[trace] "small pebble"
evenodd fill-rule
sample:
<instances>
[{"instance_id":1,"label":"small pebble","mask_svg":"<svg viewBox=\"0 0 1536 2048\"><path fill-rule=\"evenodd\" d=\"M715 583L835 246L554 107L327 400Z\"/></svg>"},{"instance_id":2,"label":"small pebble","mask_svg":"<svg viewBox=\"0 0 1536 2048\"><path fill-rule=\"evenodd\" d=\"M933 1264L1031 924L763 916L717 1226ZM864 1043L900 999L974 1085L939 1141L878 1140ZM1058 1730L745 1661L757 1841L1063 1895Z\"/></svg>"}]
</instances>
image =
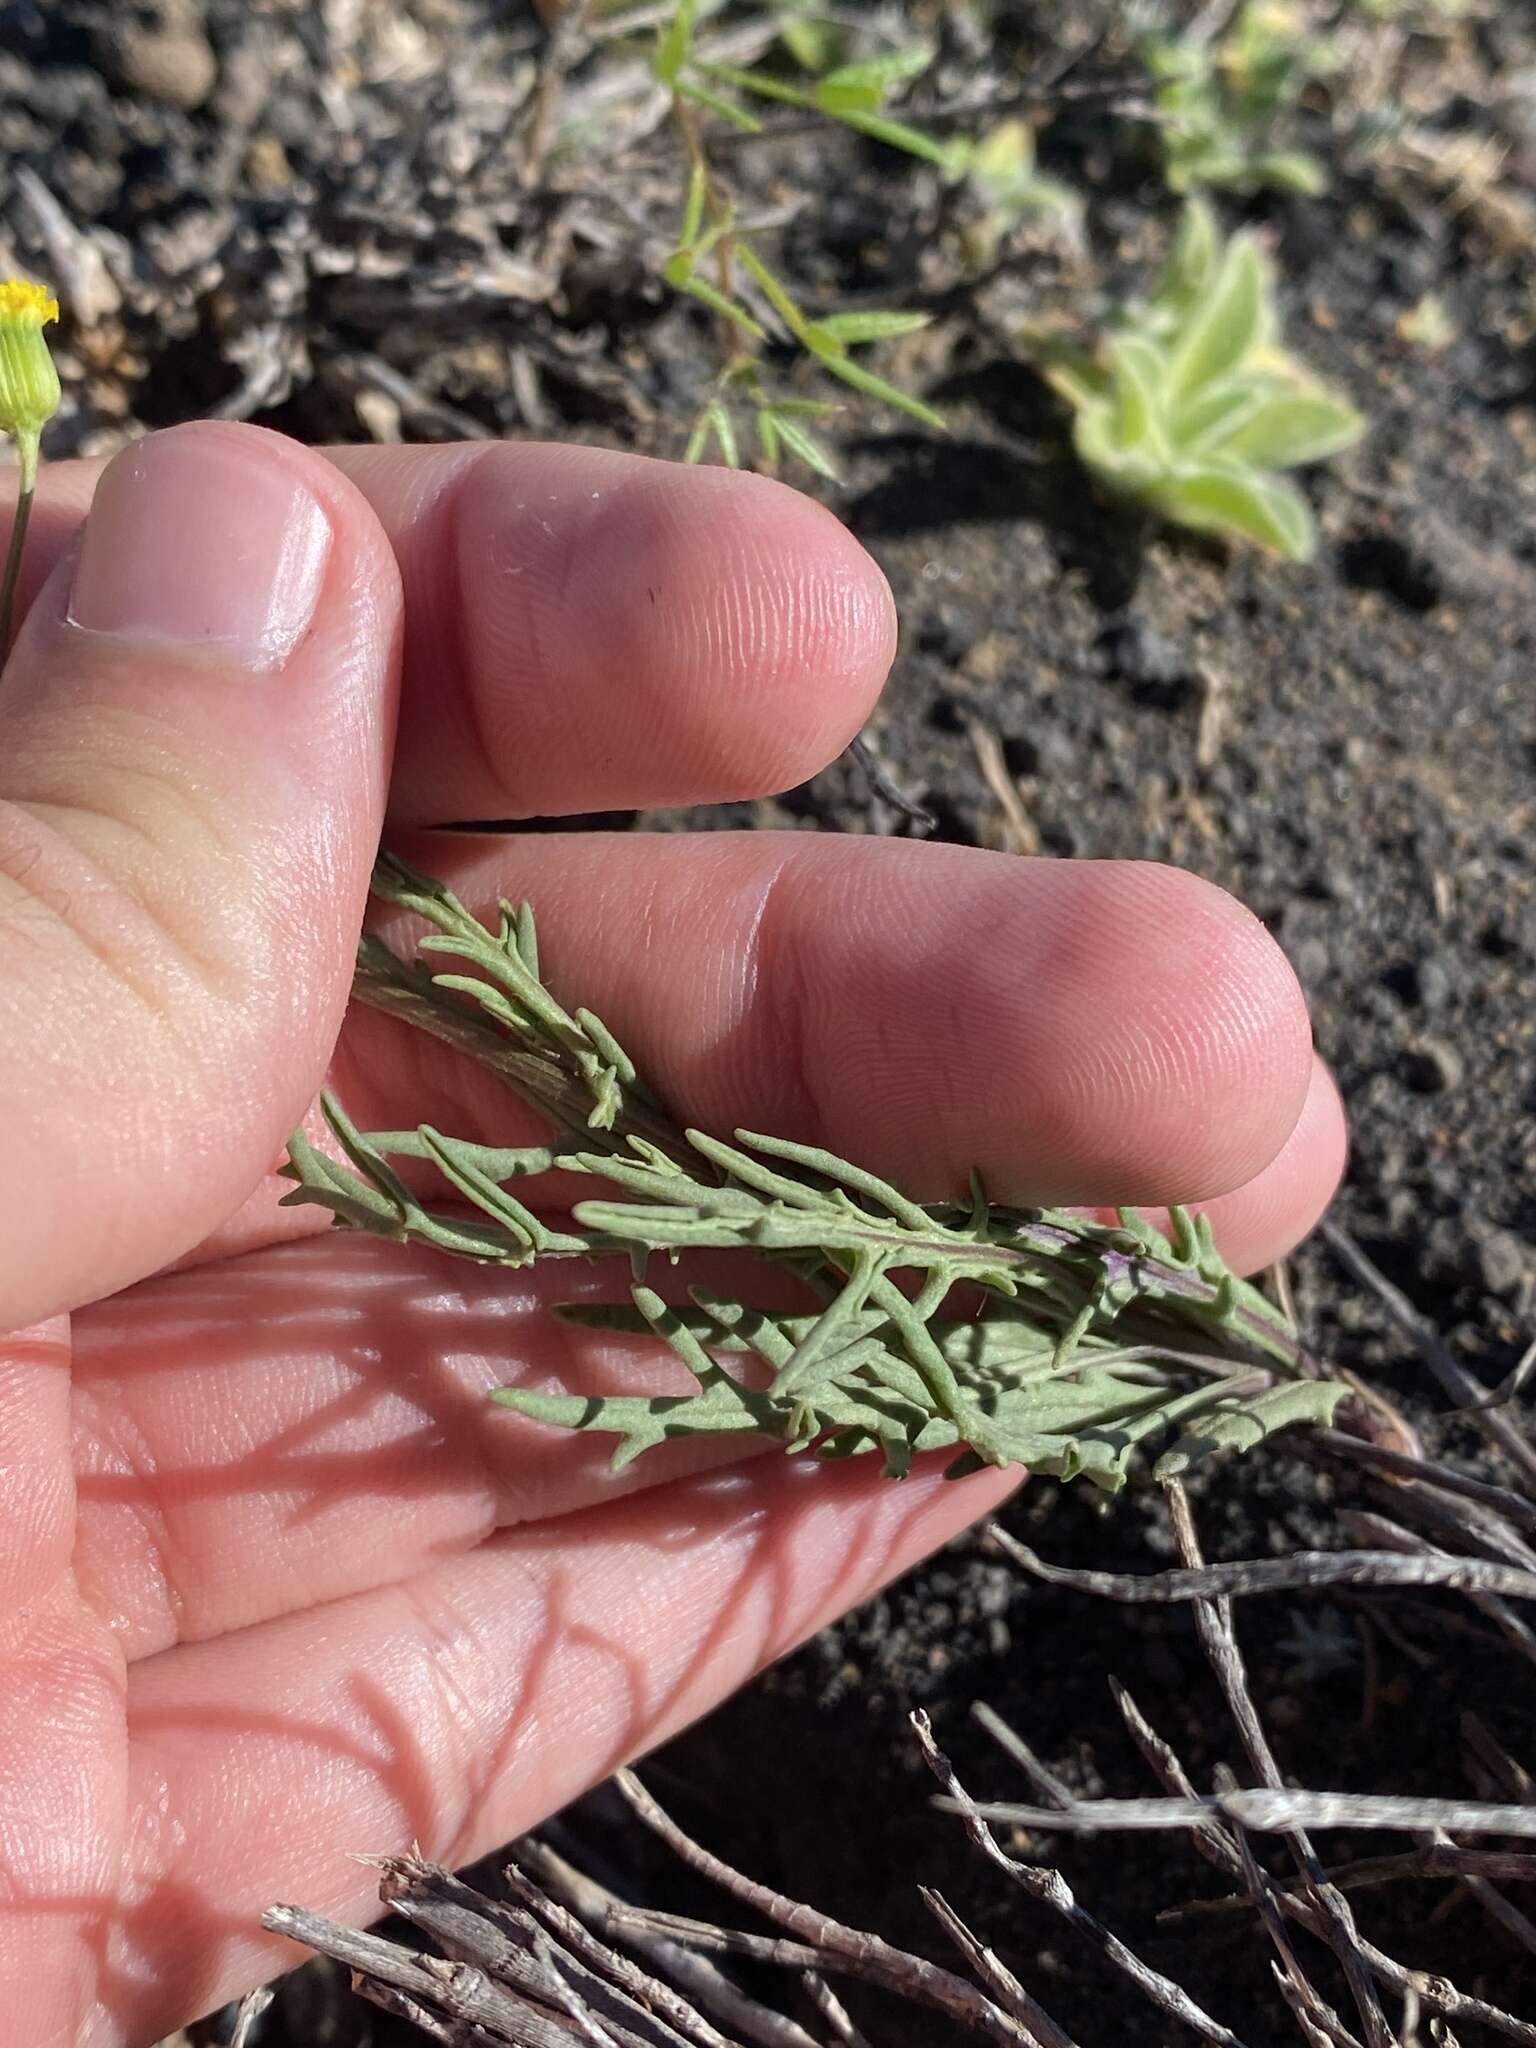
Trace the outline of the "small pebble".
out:
<instances>
[{"instance_id":1,"label":"small pebble","mask_svg":"<svg viewBox=\"0 0 1536 2048\"><path fill-rule=\"evenodd\" d=\"M1456 1048L1443 1039L1425 1038L1403 1056L1399 1072L1407 1086L1415 1093L1430 1096L1454 1091L1464 1078L1464 1061Z\"/></svg>"}]
</instances>

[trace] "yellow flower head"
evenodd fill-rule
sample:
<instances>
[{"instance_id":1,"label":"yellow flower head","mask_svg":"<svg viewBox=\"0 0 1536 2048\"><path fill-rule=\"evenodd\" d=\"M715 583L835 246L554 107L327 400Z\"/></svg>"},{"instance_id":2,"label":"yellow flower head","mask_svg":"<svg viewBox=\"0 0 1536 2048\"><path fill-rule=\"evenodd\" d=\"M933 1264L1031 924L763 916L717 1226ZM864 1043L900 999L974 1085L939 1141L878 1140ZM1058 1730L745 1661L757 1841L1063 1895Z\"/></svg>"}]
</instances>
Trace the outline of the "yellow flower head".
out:
<instances>
[{"instance_id":1,"label":"yellow flower head","mask_svg":"<svg viewBox=\"0 0 1536 2048\"><path fill-rule=\"evenodd\" d=\"M25 457L29 444L34 453L41 428L58 408L61 393L57 371L42 331L45 325L59 318L59 304L44 287L24 280L0 280L0 429L15 436Z\"/></svg>"},{"instance_id":2,"label":"yellow flower head","mask_svg":"<svg viewBox=\"0 0 1536 2048\"><path fill-rule=\"evenodd\" d=\"M59 304L43 286L25 280L9 279L0 281L0 321L40 326L59 319Z\"/></svg>"}]
</instances>

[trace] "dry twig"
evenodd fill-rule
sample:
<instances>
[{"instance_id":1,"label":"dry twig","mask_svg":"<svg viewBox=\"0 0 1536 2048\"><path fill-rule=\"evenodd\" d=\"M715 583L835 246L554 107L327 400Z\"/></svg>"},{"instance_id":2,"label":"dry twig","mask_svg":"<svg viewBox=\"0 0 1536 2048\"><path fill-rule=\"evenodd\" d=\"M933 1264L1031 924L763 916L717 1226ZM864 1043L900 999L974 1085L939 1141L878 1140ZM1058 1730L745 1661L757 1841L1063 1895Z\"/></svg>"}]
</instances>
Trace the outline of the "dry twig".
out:
<instances>
[{"instance_id":1,"label":"dry twig","mask_svg":"<svg viewBox=\"0 0 1536 2048\"><path fill-rule=\"evenodd\" d=\"M1018 2021L964 1979L894 1947L874 1935L849 1928L813 1908L794 1901L741 1874L692 1840L664 1811L631 1772L621 1770L613 1781L634 1810L688 1865L799 1938L810 1952L807 1966L846 1971L931 2006L988 2039L1021 2048L1028 2040Z\"/></svg>"}]
</instances>

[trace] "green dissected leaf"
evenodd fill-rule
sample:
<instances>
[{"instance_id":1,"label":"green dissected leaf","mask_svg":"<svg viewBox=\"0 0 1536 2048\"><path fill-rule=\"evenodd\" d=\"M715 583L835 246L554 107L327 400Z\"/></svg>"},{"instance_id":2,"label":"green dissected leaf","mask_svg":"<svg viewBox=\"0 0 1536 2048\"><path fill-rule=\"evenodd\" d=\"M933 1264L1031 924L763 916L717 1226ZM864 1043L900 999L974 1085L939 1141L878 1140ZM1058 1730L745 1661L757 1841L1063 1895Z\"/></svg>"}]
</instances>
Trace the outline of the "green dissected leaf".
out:
<instances>
[{"instance_id":1,"label":"green dissected leaf","mask_svg":"<svg viewBox=\"0 0 1536 2048\"><path fill-rule=\"evenodd\" d=\"M1175 404L1235 370L1255 347L1271 339L1273 328L1272 302L1264 259L1252 234L1243 233L1232 237L1205 292L1194 303L1170 352L1169 387Z\"/></svg>"},{"instance_id":2,"label":"green dissected leaf","mask_svg":"<svg viewBox=\"0 0 1536 2048\"><path fill-rule=\"evenodd\" d=\"M775 408L764 405L757 410L756 425L761 459L765 469L771 473L776 471L780 457L781 447L778 428L778 420Z\"/></svg>"},{"instance_id":3,"label":"green dissected leaf","mask_svg":"<svg viewBox=\"0 0 1536 2048\"><path fill-rule=\"evenodd\" d=\"M701 74L713 81L734 86L738 89L760 97L802 108L809 108L815 104L808 92L770 74L727 64L711 64L699 67Z\"/></svg>"},{"instance_id":4,"label":"green dissected leaf","mask_svg":"<svg viewBox=\"0 0 1536 2048\"><path fill-rule=\"evenodd\" d=\"M716 404L710 408L714 433L724 463L733 468L740 467L740 456L733 423L728 409L722 404Z\"/></svg>"},{"instance_id":5,"label":"green dissected leaf","mask_svg":"<svg viewBox=\"0 0 1536 2048\"><path fill-rule=\"evenodd\" d=\"M616 1435L621 1439L612 1459L613 1470L622 1470L646 1450L677 1437L692 1435L775 1434L773 1411L760 1397L748 1393L722 1372L707 1388L694 1395L670 1397L581 1397L508 1387L493 1391L491 1400L532 1420L564 1428Z\"/></svg>"},{"instance_id":6,"label":"green dissected leaf","mask_svg":"<svg viewBox=\"0 0 1536 2048\"><path fill-rule=\"evenodd\" d=\"M842 381L866 395L897 409L925 425L941 431L947 429L942 415L922 401L906 393L870 372L849 357L832 358L822 357L824 366Z\"/></svg>"},{"instance_id":7,"label":"green dissected leaf","mask_svg":"<svg viewBox=\"0 0 1536 2048\"><path fill-rule=\"evenodd\" d=\"M838 474L830 457L813 435L792 418L785 416L781 411L776 420L777 432L783 444L816 473L833 482L839 481Z\"/></svg>"},{"instance_id":8,"label":"green dissected leaf","mask_svg":"<svg viewBox=\"0 0 1536 2048\"><path fill-rule=\"evenodd\" d=\"M871 310L830 315L818 320L815 325L817 331L845 345L857 345L900 336L921 330L930 324L931 316L925 313L894 310L886 311Z\"/></svg>"},{"instance_id":9,"label":"green dissected leaf","mask_svg":"<svg viewBox=\"0 0 1536 2048\"><path fill-rule=\"evenodd\" d=\"M678 250L674 255L693 251L699 240L707 191L707 180L703 163L696 161L690 172L683 219L678 238Z\"/></svg>"},{"instance_id":10,"label":"green dissected leaf","mask_svg":"<svg viewBox=\"0 0 1536 2048\"><path fill-rule=\"evenodd\" d=\"M1058 1211L993 1209L976 1181L969 1201L927 1207L876 1175L819 1148L739 1131L733 1144L666 1124L612 1034L587 1010L566 1011L540 980L531 913L504 903L488 927L439 885L386 857L375 874L375 893L428 919L443 949L479 972L437 978L370 937L360 950L358 994L481 1058L565 1129L586 1127L607 1102L614 1123L576 1151L469 1143L430 1129L361 1133L329 1097L323 1106L344 1159L329 1158L296 1134L286 1170L299 1198L327 1207L336 1223L478 1261L520 1266L536 1258L626 1257L637 1272L628 1309L578 1307L567 1316L584 1326L653 1332L689 1369L692 1393L645 1398L503 1390L500 1403L540 1422L613 1435L619 1466L672 1437L762 1435L825 1458L879 1452L888 1475L901 1477L921 1452L949 1450L954 1474L985 1460L1118 1487L1140 1445L1182 1431L1172 1459L1253 1444L1287 1422L1322 1418L1343 1390L1285 1380L1305 1363L1283 1315L1222 1263L1207 1222L1173 1208L1166 1234L1129 1209L1111 1226ZM696 1290L688 1306L671 1307L644 1281L644 1266L683 1246L751 1249L783 1260L809 1306L788 1316ZM569 1223L549 1224L504 1185L553 1166L597 1178L605 1199L577 1204ZM390 1160L432 1161L467 1209L457 1215L427 1208ZM941 1316L957 1289L984 1302L959 1320ZM745 1369L747 1385L719 1361L750 1353Z\"/></svg>"},{"instance_id":11,"label":"green dissected leaf","mask_svg":"<svg viewBox=\"0 0 1536 2048\"><path fill-rule=\"evenodd\" d=\"M816 103L825 111L841 115L851 111L876 111L894 88L923 73L932 61L932 51L925 46L914 45L884 55L844 65L821 76L813 89Z\"/></svg>"},{"instance_id":12,"label":"green dissected leaf","mask_svg":"<svg viewBox=\"0 0 1536 2048\"><path fill-rule=\"evenodd\" d=\"M678 80L674 88L679 96L704 107L726 121L740 132L754 135L762 132L762 123L754 116L724 97L701 85L693 77Z\"/></svg>"},{"instance_id":13,"label":"green dissected leaf","mask_svg":"<svg viewBox=\"0 0 1536 2048\"><path fill-rule=\"evenodd\" d=\"M1313 155L1300 151L1276 151L1263 154L1253 161L1251 171L1256 187L1293 192L1307 196L1318 196L1327 190L1329 180L1325 166Z\"/></svg>"},{"instance_id":14,"label":"green dissected leaf","mask_svg":"<svg viewBox=\"0 0 1536 2048\"><path fill-rule=\"evenodd\" d=\"M795 397L779 397L772 400L773 408L779 416L821 419L835 417L847 409L836 401L811 399Z\"/></svg>"},{"instance_id":15,"label":"green dissected leaf","mask_svg":"<svg viewBox=\"0 0 1536 2048\"><path fill-rule=\"evenodd\" d=\"M1227 468L1210 463L1160 485L1154 500L1168 517L1196 529L1244 536L1292 560L1309 560L1315 544L1315 526L1306 502L1291 484L1237 464Z\"/></svg>"},{"instance_id":16,"label":"green dissected leaf","mask_svg":"<svg viewBox=\"0 0 1536 2048\"><path fill-rule=\"evenodd\" d=\"M1325 1381L1302 1381L1271 1389L1242 1404L1229 1406L1206 1417L1198 1428L1192 1429L1159 1458L1153 1470L1159 1479L1181 1476L1193 1463L1222 1450L1247 1451L1282 1428L1297 1426L1332 1426L1338 1407L1349 1391L1343 1384Z\"/></svg>"},{"instance_id":17,"label":"green dissected leaf","mask_svg":"<svg viewBox=\"0 0 1536 2048\"><path fill-rule=\"evenodd\" d=\"M652 63L652 70L658 81L669 86L675 84L691 49L699 0L678 0L670 21L662 32Z\"/></svg>"},{"instance_id":18,"label":"green dissected leaf","mask_svg":"<svg viewBox=\"0 0 1536 2048\"><path fill-rule=\"evenodd\" d=\"M910 125L875 112L826 108L828 112L848 127L905 153L933 163L952 181L963 175L967 150L963 137L941 141Z\"/></svg>"},{"instance_id":19,"label":"green dissected leaf","mask_svg":"<svg viewBox=\"0 0 1536 2048\"><path fill-rule=\"evenodd\" d=\"M1213 442L1223 456L1264 469L1282 469L1319 461L1352 445L1364 431L1364 419L1351 405L1323 390L1271 390Z\"/></svg>"},{"instance_id":20,"label":"green dissected leaf","mask_svg":"<svg viewBox=\"0 0 1536 2048\"><path fill-rule=\"evenodd\" d=\"M765 330L751 314L715 287L699 277L690 267L680 275L673 275L673 266L669 263L665 273L667 282L703 303L715 312L758 339L766 339Z\"/></svg>"},{"instance_id":21,"label":"green dissected leaf","mask_svg":"<svg viewBox=\"0 0 1536 2048\"><path fill-rule=\"evenodd\" d=\"M684 462L697 463L702 459L711 439L718 445L723 463L734 469L740 466L739 448L730 412L722 401L714 400L703 408L696 422L685 451Z\"/></svg>"},{"instance_id":22,"label":"green dissected leaf","mask_svg":"<svg viewBox=\"0 0 1536 2048\"><path fill-rule=\"evenodd\" d=\"M757 283L796 339L815 353L811 324L787 289L762 260L750 243L744 241L736 247L739 259Z\"/></svg>"},{"instance_id":23,"label":"green dissected leaf","mask_svg":"<svg viewBox=\"0 0 1536 2048\"><path fill-rule=\"evenodd\" d=\"M780 39L796 63L810 73L820 73L830 65L840 45L840 31L834 24L808 15L792 15L780 20L779 31Z\"/></svg>"}]
</instances>

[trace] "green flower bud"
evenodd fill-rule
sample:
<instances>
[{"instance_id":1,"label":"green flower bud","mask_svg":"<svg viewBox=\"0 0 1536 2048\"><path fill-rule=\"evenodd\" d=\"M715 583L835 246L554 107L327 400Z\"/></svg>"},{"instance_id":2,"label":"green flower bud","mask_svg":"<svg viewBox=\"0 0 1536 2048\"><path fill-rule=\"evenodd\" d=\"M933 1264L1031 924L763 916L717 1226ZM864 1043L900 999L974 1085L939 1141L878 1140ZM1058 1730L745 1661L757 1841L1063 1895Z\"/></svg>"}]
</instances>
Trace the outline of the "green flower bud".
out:
<instances>
[{"instance_id":1,"label":"green flower bud","mask_svg":"<svg viewBox=\"0 0 1536 2048\"><path fill-rule=\"evenodd\" d=\"M0 429L15 436L24 461L30 449L34 459L41 428L58 408L61 394L58 374L42 329L60 315L57 301L42 286L20 279L0 280Z\"/></svg>"}]
</instances>

